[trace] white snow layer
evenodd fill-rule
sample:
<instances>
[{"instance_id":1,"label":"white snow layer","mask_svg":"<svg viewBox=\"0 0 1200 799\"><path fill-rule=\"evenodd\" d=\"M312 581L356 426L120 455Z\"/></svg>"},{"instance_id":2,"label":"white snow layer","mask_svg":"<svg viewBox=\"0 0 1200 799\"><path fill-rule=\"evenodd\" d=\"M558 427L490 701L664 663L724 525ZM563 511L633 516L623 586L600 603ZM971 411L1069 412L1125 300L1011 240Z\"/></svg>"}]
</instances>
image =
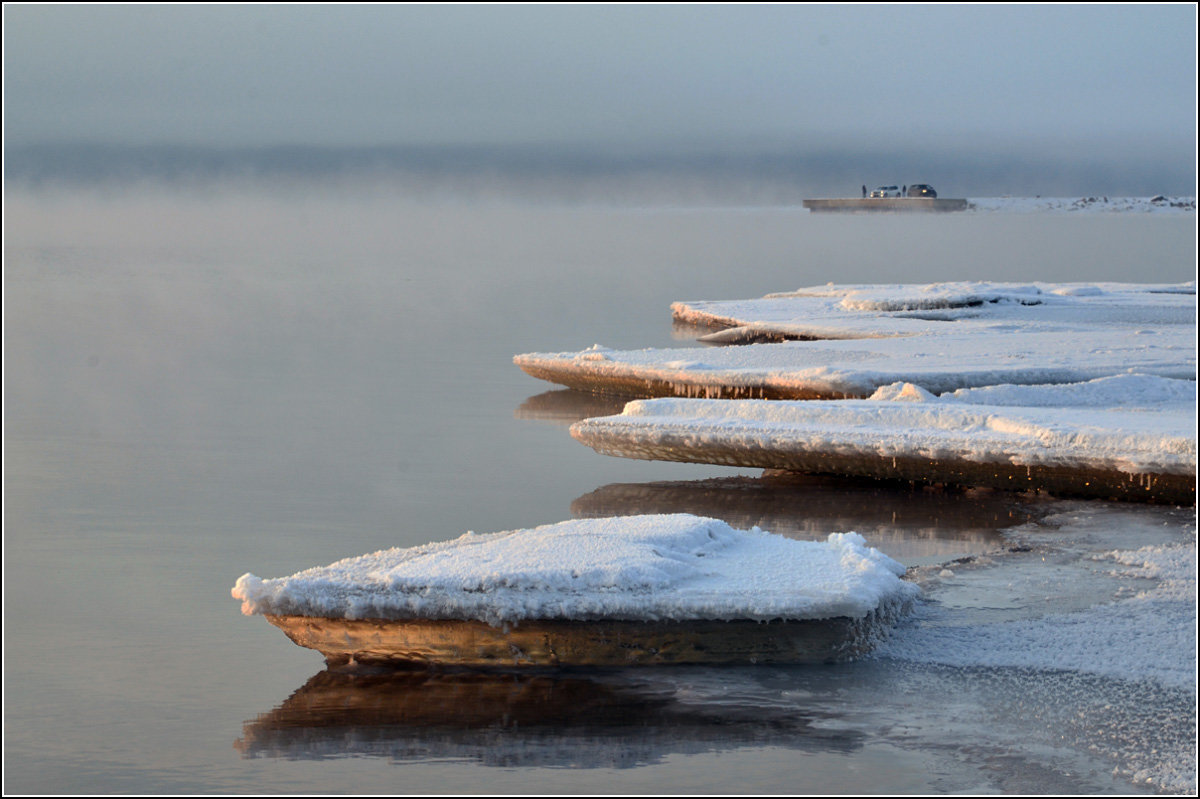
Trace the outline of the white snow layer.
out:
<instances>
[{"instance_id":1,"label":"white snow layer","mask_svg":"<svg viewBox=\"0 0 1200 799\"><path fill-rule=\"evenodd\" d=\"M300 615L331 618L436 619L480 620L496 625L528 619L611 619L643 621L860 618L878 609L891 610L911 600L919 590L901 579L906 568L867 544L857 533L832 533L826 542L796 541L758 529L738 530L716 519L676 514L575 520L529 529L479 535L470 532L457 539L404 549L394 548L303 571L290 577L264 580L248 573L231 590L245 614Z\"/></svg>"},{"instance_id":2,"label":"white snow layer","mask_svg":"<svg viewBox=\"0 0 1200 799\"><path fill-rule=\"evenodd\" d=\"M1020 284L963 282L922 285L828 285L752 300L675 303L671 308L678 322L729 327L705 338L719 344L782 338L807 339L732 347L610 350L597 345L581 352L529 353L514 357L517 366L549 369L598 380L634 378L667 383L680 396L708 396L725 387L773 389L861 397L895 382L912 382L933 393L1005 383L1036 384L1081 382L1114 375L1139 373L1194 380L1196 375L1196 284Z\"/></svg>"},{"instance_id":3,"label":"white snow layer","mask_svg":"<svg viewBox=\"0 0 1200 799\"><path fill-rule=\"evenodd\" d=\"M699 305L725 306L751 310L729 315L749 320L763 308L772 309L777 305L773 300L795 300L800 302L777 304L785 311L795 307L805 316L815 312L834 312L840 310L908 311L926 309L960 309L966 313L965 319L981 313L1005 316L1018 309L1004 306L1022 305L1027 306L1050 305L1059 313L1072 307L1131 305L1143 313L1157 308L1166 310L1177 306L1177 300L1158 295L1195 295L1195 282L1175 284L1147 284L1108 282L1084 283L1015 283L980 281L959 281L931 284L827 284L768 294L764 298L695 303Z\"/></svg>"},{"instance_id":4,"label":"white snow layer","mask_svg":"<svg viewBox=\"0 0 1200 799\"><path fill-rule=\"evenodd\" d=\"M1050 329L1058 332L1079 331L1098 326L1194 325L1196 318L1195 282L1178 284L1088 283L1014 283L962 281L930 284L830 284L770 294L760 299L676 302L671 307L676 319L683 322L748 327L807 337L853 338L953 332L946 322L969 322L968 329L997 331Z\"/></svg>"},{"instance_id":5,"label":"white snow layer","mask_svg":"<svg viewBox=\"0 0 1200 799\"><path fill-rule=\"evenodd\" d=\"M907 456L986 463L1114 469L1128 473L1196 474L1196 382L1130 374L1073 385L1027 386L1004 385L960 391L939 398L913 384L899 383L878 389L869 400L816 401L659 399L630 402L620 415L583 420L572 427L572 433L586 433L590 439L615 436L652 443L663 435L684 433L695 448L718 445L728 448L804 450L885 458Z\"/></svg>"},{"instance_id":6,"label":"white snow layer","mask_svg":"<svg viewBox=\"0 0 1200 799\"><path fill-rule=\"evenodd\" d=\"M1111 213L1128 212L1166 214L1194 213L1196 209L1196 197L1158 196L1151 197L1119 197L1093 196L1076 198L1024 197L973 198L969 200L968 211L997 212L1038 213L1053 212L1090 213Z\"/></svg>"}]
</instances>

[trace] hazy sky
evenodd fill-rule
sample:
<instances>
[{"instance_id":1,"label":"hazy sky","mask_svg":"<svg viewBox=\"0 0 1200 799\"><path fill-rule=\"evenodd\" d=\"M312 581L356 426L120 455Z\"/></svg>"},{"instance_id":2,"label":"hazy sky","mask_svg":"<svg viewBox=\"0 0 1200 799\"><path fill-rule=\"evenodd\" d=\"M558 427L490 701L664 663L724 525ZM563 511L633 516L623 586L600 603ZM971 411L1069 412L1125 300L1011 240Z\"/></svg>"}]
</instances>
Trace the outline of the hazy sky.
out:
<instances>
[{"instance_id":1,"label":"hazy sky","mask_svg":"<svg viewBox=\"0 0 1200 799\"><path fill-rule=\"evenodd\" d=\"M56 142L159 143L240 146L272 145L545 144L628 150L751 150L765 148L943 148L956 151L1022 150L1046 157L1154 158L1194 175L1196 116L1196 7L1191 3L1163 5L548 5L165 5L4 5L5 138L7 146Z\"/></svg>"}]
</instances>

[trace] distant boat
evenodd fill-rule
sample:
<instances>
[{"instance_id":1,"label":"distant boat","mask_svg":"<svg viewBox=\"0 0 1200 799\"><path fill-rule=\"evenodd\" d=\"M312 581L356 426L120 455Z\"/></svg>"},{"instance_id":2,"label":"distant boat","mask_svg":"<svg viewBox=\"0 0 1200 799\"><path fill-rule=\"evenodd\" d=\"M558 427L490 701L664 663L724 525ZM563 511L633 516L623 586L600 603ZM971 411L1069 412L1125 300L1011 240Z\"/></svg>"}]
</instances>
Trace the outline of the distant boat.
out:
<instances>
[{"instance_id":1,"label":"distant boat","mask_svg":"<svg viewBox=\"0 0 1200 799\"><path fill-rule=\"evenodd\" d=\"M945 212L966 210L969 206L967 199L948 199L929 197L910 197L843 198L807 199L802 201L802 206L812 212Z\"/></svg>"}]
</instances>

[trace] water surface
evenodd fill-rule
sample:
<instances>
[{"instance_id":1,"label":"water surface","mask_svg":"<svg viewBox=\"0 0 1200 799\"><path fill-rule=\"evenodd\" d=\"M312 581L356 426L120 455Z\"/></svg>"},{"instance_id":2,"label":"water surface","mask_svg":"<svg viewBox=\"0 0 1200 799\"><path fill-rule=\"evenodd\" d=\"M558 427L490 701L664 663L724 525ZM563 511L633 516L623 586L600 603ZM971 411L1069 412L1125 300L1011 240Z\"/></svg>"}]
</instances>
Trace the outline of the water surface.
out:
<instances>
[{"instance_id":1,"label":"water surface","mask_svg":"<svg viewBox=\"0 0 1200 799\"><path fill-rule=\"evenodd\" d=\"M907 564L923 567L1012 548L1006 531L1033 524L1048 511L1045 499L772 475L750 470L605 458L571 440L563 423L610 407L603 400L560 397L510 364L516 352L681 345L668 311L673 300L741 298L828 282L1189 280L1195 263L1194 219L1147 216L951 215L934 217L810 217L799 209L666 209L413 202L383 193L148 189L8 195L5 234L5 785L13 793L354 792L903 792L987 790L1069 792L1152 790L1120 771L1133 755L1090 750L1094 728L1080 727L1066 743L1043 733L1127 689L1103 676L1038 674L881 660L827 667L545 675L350 675L325 672L319 655L293 645L261 619L242 617L228 590L244 571L274 577L370 551L589 516L690 510L809 539L852 528ZM1110 599L1114 588L1075 571L1057 600L1065 607ZM1187 694L1134 684L1159 711L1187 705ZM1195 534L1185 513L1160 519L1176 541ZM1156 732L1152 718L1114 720L1115 729ZM1030 716L1031 684L1048 700Z\"/></svg>"}]
</instances>

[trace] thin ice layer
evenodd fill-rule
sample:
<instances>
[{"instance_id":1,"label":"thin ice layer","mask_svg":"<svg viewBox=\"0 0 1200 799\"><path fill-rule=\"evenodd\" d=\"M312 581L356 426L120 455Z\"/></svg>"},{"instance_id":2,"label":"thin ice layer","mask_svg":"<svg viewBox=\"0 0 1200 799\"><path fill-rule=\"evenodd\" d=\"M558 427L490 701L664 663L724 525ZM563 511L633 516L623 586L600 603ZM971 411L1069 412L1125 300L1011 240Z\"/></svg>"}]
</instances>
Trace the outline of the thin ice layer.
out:
<instances>
[{"instance_id":1,"label":"thin ice layer","mask_svg":"<svg viewBox=\"0 0 1200 799\"><path fill-rule=\"evenodd\" d=\"M286 578L264 580L246 573L231 591L245 614L298 615L332 618L433 619L479 620L495 624L531 619L615 619L636 621L818 619L841 617L860 618L876 610L890 610L912 598L917 589L900 579L905 567L871 547L856 533L832 533L826 542L795 541L757 529L737 530L716 519L679 514L575 520L535 528L482 535L470 533L452 541L386 550L310 569Z\"/></svg>"}]
</instances>

